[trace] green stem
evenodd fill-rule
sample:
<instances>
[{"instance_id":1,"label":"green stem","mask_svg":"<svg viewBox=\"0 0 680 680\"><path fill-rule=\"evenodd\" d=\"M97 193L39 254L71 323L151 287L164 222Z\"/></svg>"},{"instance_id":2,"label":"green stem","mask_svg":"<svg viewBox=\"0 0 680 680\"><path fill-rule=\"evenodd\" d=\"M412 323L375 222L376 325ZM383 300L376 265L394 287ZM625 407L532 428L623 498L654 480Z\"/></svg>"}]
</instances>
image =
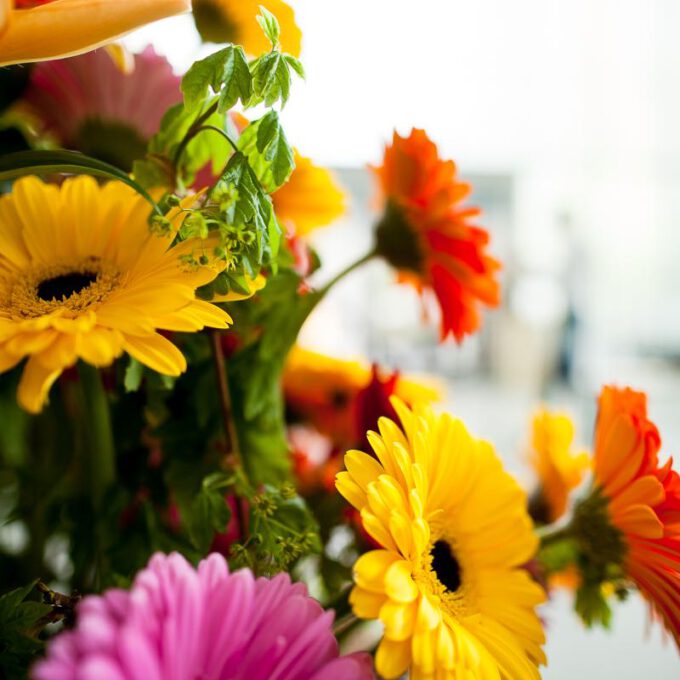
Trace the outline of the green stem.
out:
<instances>
[{"instance_id":1,"label":"green stem","mask_svg":"<svg viewBox=\"0 0 680 680\"><path fill-rule=\"evenodd\" d=\"M355 270L359 268L372 259L377 256L376 250L371 250L371 251L349 265L329 281L324 287L319 290L320 297L325 296L327 292L341 280Z\"/></svg>"},{"instance_id":2,"label":"green stem","mask_svg":"<svg viewBox=\"0 0 680 680\"><path fill-rule=\"evenodd\" d=\"M172 160L173 166L176 167L182 155L190 141L200 132L202 126L217 110L217 101L215 100L193 123L178 146L173 156Z\"/></svg>"},{"instance_id":3,"label":"green stem","mask_svg":"<svg viewBox=\"0 0 680 680\"><path fill-rule=\"evenodd\" d=\"M244 466L238 439L238 434L233 415L233 408L228 380L227 369L219 331L211 329L210 334L211 347L215 369L224 431L228 456L233 459L233 463L239 468L248 486L249 480ZM242 539L246 536L247 524L241 501L241 497L237 496L235 517L239 534Z\"/></svg>"},{"instance_id":4,"label":"green stem","mask_svg":"<svg viewBox=\"0 0 680 680\"><path fill-rule=\"evenodd\" d=\"M541 549L554 544L573 538L573 531L570 524L566 525L561 524L558 526L554 525L550 525L536 529L536 532L540 540L540 545Z\"/></svg>"},{"instance_id":5,"label":"green stem","mask_svg":"<svg viewBox=\"0 0 680 680\"><path fill-rule=\"evenodd\" d=\"M87 451L87 465L91 499L95 510L101 506L105 493L115 479L115 452L108 400L101 381L99 371L94 367L82 362L78 367L82 392L82 404Z\"/></svg>"}]
</instances>

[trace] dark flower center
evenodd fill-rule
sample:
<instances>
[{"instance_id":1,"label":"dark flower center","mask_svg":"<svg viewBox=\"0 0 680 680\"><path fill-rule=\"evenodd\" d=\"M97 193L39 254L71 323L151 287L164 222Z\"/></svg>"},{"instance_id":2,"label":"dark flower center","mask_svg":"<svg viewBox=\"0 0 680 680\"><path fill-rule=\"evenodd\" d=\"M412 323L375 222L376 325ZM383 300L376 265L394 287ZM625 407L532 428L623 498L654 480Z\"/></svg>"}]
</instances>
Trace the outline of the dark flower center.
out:
<instances>
[{"instance_id":1,"label":"dark flower center","mask_svg":"<svg viewBox=\"0 0 680 680\"><path fill-rule=\"evenodd\" d=\"M417 232L409 223L403 210L391 202L387 205L385 213L376 230L376 252L388 261L395 268L413 271L418 274L422 274L424 263L424 256L421 243Z\"/></svg>"},{"instance_id":2,"label":"dark flower center","mask_svg":"<svg viewBox=\"0 0 680 680\"><path fill-rule=\"evenodd\" d=\"M434 543L430 553L432 557L431 567L442 585L444 585L448 592L456 592L461 585L461 571L460 566L453 553L449 544L443 540L439 540Z\"/></svg>"},{"instance_id":3,"label":"dark flower center","mask_svg":"<svg viewBox=\"0 0 680 680\"><path fill-rule=\"evenodd\" d=\"M40 283L37 288L37 295L41 300L48 301L67 299L73 295L79 293L94 283L97 279L97 273L86 271L84 272L75 272L59 275L45 280Z\"/></svg>"}]
</instances>

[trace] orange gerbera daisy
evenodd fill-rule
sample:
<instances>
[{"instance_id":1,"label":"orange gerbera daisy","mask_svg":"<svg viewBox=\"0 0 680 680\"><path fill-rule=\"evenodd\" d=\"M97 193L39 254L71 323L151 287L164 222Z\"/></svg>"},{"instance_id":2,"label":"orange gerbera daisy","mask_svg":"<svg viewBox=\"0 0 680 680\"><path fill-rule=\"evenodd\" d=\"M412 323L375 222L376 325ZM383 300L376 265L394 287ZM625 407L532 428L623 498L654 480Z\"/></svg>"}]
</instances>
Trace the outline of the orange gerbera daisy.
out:
<instances>
[{"instance_id":1,"label":"orange gerbera daisy","mask_svg":"<svg viewBox=\"0 0 680 680\"><path fill-rule=\"evenodd\" d=\"M470 223L480 212L478 208L462 206L461 202L470 194L470 185L458 180L455 162L440 159L436 146L423 130L413 129L409 137L401 137L395 131L392 146L386 147L382 166L373 169L379 180L386 202L385 214L377 229L377 252L399 271L400 280L410 283L420 292L433 290L441 307L441 336L443 340L451 333L458 342L481 326L479 308L481 304L493 307L499 305L499 285L495 276L501 264L484 252L490 238L487 231Z\"/></svg>"},{"instance_id":2,"label":"orange gerbera daisy","mask_svg":"<svg viewBox=\"0 0 680 680\"><path fill-rule=\"evenodd\" d=\"M396 395L407 403L437 401L441 394L435 385L424 385L396 374L386 376L364 362L343 360L327 356L295 346L288 357L283 376L283 387L287 410L296 422L308 423L327 436L339 447L359 446L365 437L366 422L375 422L379 416L394 414L389 402L389 396Z\"/></svg>"},{"instance_id":3,"label":"orange gerbera daisy","mask_svg":"<svg viewBox=\"0 0 680 680\"><path fill-rule=\"evenodd\" d=\"M672 458L662 467L657 459L661 443L657 427L647 418L646 395L626 388L605 387L600 396L594 455L594 475L601 494L607 502L607 514L611 523L619 532L624 545L623 567L626 574L634 581L680 647L680 476L671 469Z\"/></svg>"}]
</instances>

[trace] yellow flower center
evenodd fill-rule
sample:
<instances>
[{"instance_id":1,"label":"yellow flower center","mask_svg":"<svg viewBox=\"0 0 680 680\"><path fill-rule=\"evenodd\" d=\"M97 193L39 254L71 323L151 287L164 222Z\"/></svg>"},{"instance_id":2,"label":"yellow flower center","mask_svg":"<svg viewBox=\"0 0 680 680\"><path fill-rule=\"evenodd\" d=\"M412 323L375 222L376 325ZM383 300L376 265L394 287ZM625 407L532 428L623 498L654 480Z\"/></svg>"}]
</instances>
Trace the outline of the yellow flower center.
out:
<instances>
[{"instance_id":1,"label":"yellow flower center","mask_svg":"<svg viewBox=\"0 0 680 680\"><path fill-rule=\"evenodd\" d=\"M430 544L428 551L423 553L421 562L414 575L417 581L423 584L436 597L440 600L443 611L454 619L459 619L471 613L470 600L470 586L464 577L464 571L454 549L455 541L443 535Z\"/></svg>"},{"instance_id":2,"label":"yellow flower center","mask_svg":"<svg viewBox=\"0 0 680 680\"><path fill-rule=\"evenodd\" d=\"M119 285L121 273L113 263L104 261L94 257L86 257L75 260L71 259L46 265L26 272L16 280L11 288L8 310L12 316L22 318L33 318L49 314L59 310L66 312L66 316L75 316L93 305L103 301Z\"/></svg>"}]
</instances>

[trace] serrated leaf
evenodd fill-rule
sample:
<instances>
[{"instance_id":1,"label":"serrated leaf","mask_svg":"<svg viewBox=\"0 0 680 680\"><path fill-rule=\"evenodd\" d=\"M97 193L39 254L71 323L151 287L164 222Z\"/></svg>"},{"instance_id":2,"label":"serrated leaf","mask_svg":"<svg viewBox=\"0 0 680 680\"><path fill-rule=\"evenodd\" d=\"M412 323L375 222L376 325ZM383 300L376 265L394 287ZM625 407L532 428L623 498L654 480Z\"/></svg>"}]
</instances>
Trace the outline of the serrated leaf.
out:
<instances>
[{"instance_id":1,"label":"serrated leaf","mask_svg":"<svg viewBox=\"0 0 680 680\"><path fill-rule=\"evenodd\" d=\"M279 51L272 51L251 63L251 69L253 81L253 94L248 103L248 108L263 102L269 108L280 99L282 108L286 103L290 95L291 78L288 63Z\"/></svg>"},{"instance_id":2,"label":"serrated leaf","mask_svg":"<svg viewBox=\"0 0 680 680\"><path fill-rule=\"evenodd\" d=\"M27 670L34 656L42 648L42 643L34 637L35 629L40 623L42 618L51 611L50 605L34 601L24 601L33 589L37 581L33 581L27 585L7 593L0 598L0 677L15 678L26 677Z\"/></svg>"},{"instance_id":3,"label":"serrated leaf","mask_svg":"<svg viewBox=\"0 0 680 680\"><path fill-rule=\"evenodd\" d=\"M223 77L223 86L220 92L220 97L218 107L219 112L226 112L234 106L239 99L244 103L250 99L252 92L252 80L248 64L243 49L239 46L233 46L232 51L225 65Z\"/></svg>"},{"instance_id":4,"label":"serrated leaf","mask_svg":"<svg viewBox=\"0 0 680 680\"><path fill-rule=\"evenodd\" d=\"M168 187L174 190L175 172L172 161L180 143L196 120L198 114L188 111L181 103L169 108L162 120L159 131L149 141L146 157L134 164L133 170L136 180L148 189L154 187ZM210 164L212 171L216 174L223 168L231 152L231 146L223 137L212 132L204 132L197 135L190 141L178 162L179 181L187 183L193 181L196 172ZM225 116L216 112L203 123L225 130L229 122Z\"/></svg>"},{"instance_id":5,"label":"serrated leaf","mask_svg":"<svg viewBox=\"0 0 680 680\"><path fill-rule=\"evenodd\" d=\"M256 19L271 43L273 48L277 48L279 43L280 33L280 26L278 21L274 15L263 6L259 7L261 13Z\"/></svg>"},{"instance_id":6,"label":"serrated leaf","mask_svg":"<svg viewBox=\"0 0 680 680\"><path fill-rule=\"evenodd\" d=\"M296 58L288 54L284 54L283 57L289 67L293 69L300 78L305 79L306 75L302 63Z\"/></svg>"},{"instance_id":7,"label":"serrated leaf","mask_svg":"<svg viewBox=\"0 0 680 680\"><path fill-rule=\"evenodd\" d=\"M269 225L273 209L269 197L265 194L258 178L251 167L245 155L239 151L232 156L221 179L235 189L236 199L231 207L233 224L248 225L254 227L256 237L258 261L261 262L266 250L269 251Z\"/></svg>"},{"instance_id":8,"label":"serrated leaf","mask_svg":"<svg viewBox=\"0 0 680 680\"><path fill-rule=\"evenodd\" d=\"M231 516L231 512L225 498L224 493L214 489L208 488L203 487L193 501L191 508L191 516L188 522L188 532L193 545L201 552L207 552L215 534L226 531Z\"/></svg>"},{"instance_id":9,"label":"serrated leaf","mask_svg":"<svg viewBox=\"0 0 680 680\"><path fill-rule=\"evenodd\" d=\"M270 111L260 119L251 123L243 132L238 141L238 146L247 157L250 165L263 187L268 193L272 193L287 181L295 166L293 151L288 142L280 123L278 113L274 111Z\"/></svg>"},{"instance_id":10,"label":"serrated leaf","mask_svg":"<svg viewBox=\"0 0 680 680\"><path fill-rule=\"evenodd\" d=\"M193 64L182 79L181 88L184 98L185 107L190 111L195 111L205 102L211 91L216 94L220 93L219 108L222 113L232 107L241 98L245 103L251 96L251 75L243 49L239 46L231 45Z\"/></svg>"}]
</instances>

